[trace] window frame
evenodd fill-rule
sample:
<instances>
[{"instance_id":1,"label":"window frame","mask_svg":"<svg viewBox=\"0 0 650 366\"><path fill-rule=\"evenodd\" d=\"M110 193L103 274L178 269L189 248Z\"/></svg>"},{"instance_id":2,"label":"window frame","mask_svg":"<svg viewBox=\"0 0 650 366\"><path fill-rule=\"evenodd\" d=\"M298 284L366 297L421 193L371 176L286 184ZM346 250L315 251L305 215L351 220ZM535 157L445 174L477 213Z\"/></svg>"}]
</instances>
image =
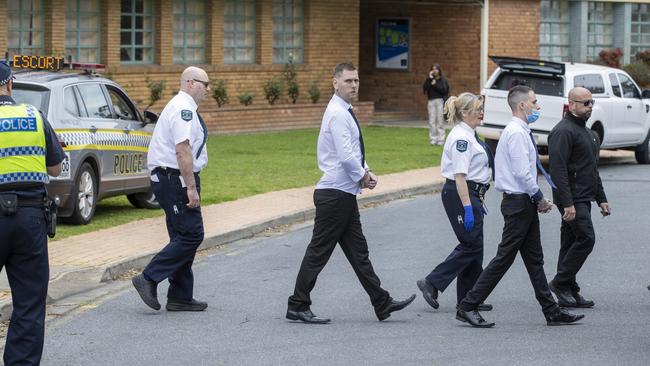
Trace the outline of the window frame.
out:
<instances>
[{"instance_id":1,"label":"window frame","mask_svg":"<svg viewBox=\"0 0 650 366\"><path fill-rule=\"evenodd\" d=\"M296 61L296 57L292 57L292 62L295 64L300 64L304 63L304 24L305 20L304 11L304 1L300 0L273 0L272 6L274 7L278 5L282 7L282 16L273 16L273 43L272 47L273 51L273 64L283 64L289 62L289 55L294 50L300 50L301 54L300 60ZM290 33L292 37L299 34L301 38L301 45L297 47L293 45L287 46L285 38ZM299 32L295 32L293 29L289 32L286 31L285 26L289 21L293 27L297 20L299 20L301 25ZM296 3L300 3L301 13L299 17L294 16L294 7ZM282 39L282 44L278 46L275 42L276 35L281 35ZM283 57L276 60L275 55L275 50L281 50ZM287 17L287 10L291 14ZM277 28L279 27L283 28L280 30ZM275 13L275 9L273 9L273 13Z\"/></svg>"},{"instance_id":2,"label":"window frame","mask_svg":"<svg viewBox=\"0 0 650 366\"><path fill-rule=\"evenodd\" d=\"M608 72L608 77L612 91L613 95L621 99L623 95L622 91L622 87L618 78L617 73L613 72L609 73ZM619 88L618 89L618 95L616 92L615 87ZM614 85L614 82L616 82L616 85Z\"/></svg>"},{"instance_id":3,"label":"window frame","mask_svg":"<svg viewBox=\"0 0 650 366\"><path fill-rule=\"evenodd\" d=\"M11 28L7 20L7 50L15 54L34 55L38 53L38 51L43 51L45 47L45 2L48 0L40 0L39 4L39 8L27 12L24 8L24 1L18 0L18 10L9 10L8 0L5 4L6 8L6 15L7 19L15 17L18 18L18 28ZM23 45L23 34L27 33L41 33L42 44L38 45L27 46ZM28 13L32 18L36 14L40 14L42 21L40 28L26 27L23 24L23 15L27 15ZM18 37L18 43L17 48L8 43L10 39L9 34L17 31Z\"/></svg>"},{"instance_id":4,"label":"window frame","mask_svg":"<svg viewBox=\"0 0 650 366\"><path fill-rule=\"evenodd\" d=\"M587 59L593 60L597 60L599 57L598 53L604 49L610 49L614 47L614 18L613 3L597 2L589 2L587 25L587 41L586 45L587 51ZM611 32L609 35L611 39L611 43L608 44L603 42L599 43L596 38L599 36L607 36L609 33L589 31L590 26L609 26ZM593 17L592 14L605 14L611 19L606 21L600 20L592 20L588 18ZM602 6L602 10L597 8ZM607 7L609 7L609 11L607 11Z\"/></svg>"},{"instance_id":5,"label":"window frame","mask_svg":"<svg viewBox=\"0 0 650 366\"><path fill-rule=\"evenodd\" d=\"M223 58L224 64L254 64L256 61L257 27L256 20L257 22L256 5L255 0L224 0L224 8L226 7L227 3L232 2L234 7L234 14L230 15L227 15L224 9L223 28L223 51L224 49ZM244 23L247 21L252 21L254 27L253 31L249 32L245 30L241 31L245 34L252 34L253 38L253 44L250 46L238 46L236 41L238 32L237 25L240 19L244 19ZM253 8L253 16L245 16L246 11L244 9L244 15L237 14L237 2L242 2L245 6L250 4ZM252 49L252 55L251 60L237 60L237 49ZM226 38L226 34L231 34L233 35L233 46L226 46L225 42ZM232 16L231 22L232 20L233 30L231 31L225 31L226 23L229 16ZM232 60L226 58L226 49L232 49L232 53L233 57Z\"/></svg>"},{"instance_id":6,"label":"window frame","mask_svg":"<svg viewBox=\"0 0 650 366\"><path fill-rule=\"evenodd\" d=\"M172 22L172 29L173 33L182 32L182 45L179 46L174 44L175 38L172 39L173 55L174 60L173 61L174 64L204 64L206 61L205 47L206 43L205 35L207 30L207 2L204 0L181 0L183 7L183 12L180 14L175 13L175 10L172 11L172 17L181 16L183 23L183 28L179 30L174 29L175 21ZM188 16L192 16L196 17L198 15L202 15L203 25L202 29L189 32L187 30L187 24ZM187 37L188 33L199 34L203 34L202 44L197 46L187 46ZM203 10L202 14L187 14L187 7L188 1L199 3L203 6ZM187 49L195 50L198 49L203 49L202 58L199 60L187 60ZM175 59L178 54L182 58L178 60ZM181 51L177 53L176 49L181 49Z\"/></svg>"},{"instance_id":7,"label":"window frame","mask_svg":"<svg viewBox=\"0 0 650 366\"><path fill-rule=\"evenodd\" d=\"M66 0L66 5L67 7L67 2L75 1L77 9L75 13L77 27L71 30L67 29L67 19L70 13L66 7L66 13L65 12L66 20L64 47L67 53L67 49L74 49L76 52L77 58L72 60L79 62L90 62L99 63L101 59L101 29L102 23L101 14L102 16L101 7L101 0L95 0L97 3L97 12L86 12L88 11L81 12L79 9L80 2L87 0ZM81 46L80 35L83 32L91 32L96 31L98 38L98 42L96 46ZM82 16L87 16L89 15L96 15L98 18L98 23L96 29L80 29L80 20ZM82 49L92 49L96 50L97 58L93 61L80 60L79 56ZM76 42L74 45L69 46L66 41L67 41L67 33L74 33Z\"/></svg>"},{"instance_id":8,"label":"window frame","mask_svg":"<svg viewBox=\"0 0 650 366\"><path fill-rule=\"evenodd\" d=\"M602 74L598 73L587 73L585 74L578 74L573 77L573 86L576 87L582 87L589 90L592 94L593 95L604 95L606 92L605 82L603 77ZM577 79L580 78L586 79L592 77L596 77L600 79L600 85L602 88L602 92L596 92L590 88L588 84L586 83L581 84L576 82Z\"/></svg>"},{"instance_id":9,"label":"window frame","mask_svg":"<svg viewBox=\"0 0 650 366\"><path fill-rule=\"evenodd\" d=\"M120 0L120 64L133 65L153 64L155 61L155 44L156 46L155 33L155 0L143 0L143 13L138 13L136 9L136 0ZM132 53L132 58L135 59L135 53L136 49L150 49L151 53L151 60L126 60L121 59L122 49L130 49ZM151 44L148 46L135 44L136 33L142 33L144 41L144 36L147 32L151 34ZM137 16L142 16L144 25L144 20L148 15L151 19L151 27L147 28L137 29L135 26ZM131 38L131 43L128 45L122 45L121 34L126 31L130 32ZM121 27L121 21L123 16L129 16L131 19L131 28L127 29ZM130 1L131 3L132 11L128 13L122 11L121 2L124 1ZM146 4L150 5L148 10Z\"/></svg>"},{"instance_id":10,"label":"window frame","mask_svg":"<svg viewBox=\"0 0 650 366\"><path fill-rule=\"evenodd\" d=\"M569 41L570 29L569 4L568 0L542 0L540 3L540 24L539 45L540 59L551 61L567 61L570 54L570 39ZM545 4L548 4L547 12L551 13L560 12L560 18L552 17L543 18ZM566 43L557 43L552 41L553 36L558 36L566 35L567 39ZM552 31L554 25L561 27L566 27L560 32L556 33ZM559 55L549 51L555 48L561 48L562 51ZM549 29L549 33L543 33L544 25L547 25ZM551 41L548 42L543 42L542 38L547 35ZM541 51L545 49L549 49L548 54ZM553 8L553 4L558 4L557 8ZM562 19L562 15L566 14L566 19Z\"/></svg>"},{"instance_id":11,"label":"window frame","mask_svg":"<svg viewBox=\"0 0 650 366\"><path fill-rule=\"evenodd\" d=\"M635 31L635 27L639 27L640 29L644 26L650 26L650 4L638 3L632 3L631 6L632 6L630 22L630 56L633 57L636 53L650 49L650 33L644 33L640 30L638 32ZM635 36L638 37L648 37L649 41L648 43L644 43L639 41L635 42L633 41ZM648 15L648 21L644 21L639 19L643 15ZM635 14L639 17L635 22L634 18ZM641 12L641 8L645 7L645 11Z\"/></svg>"},{"instance_id":12,"label":"window frame","mask_svg":"<svg viewBox=\"0 0 650 366\"><path fill-rule=\"evenodd\" d=\"M115 115L112 109L112 102L108 99L110 98L107 94L105 89L102 83L96 82L87 82L85 83L81 83L75 84L76 90L79 94L78 95L80 101L84 108L86 116L82 116L81 119L98 120L108 120L115 119ZM90 115L89 110L87 106L86 101L81 92L79 88L88 85L95 85L99 87L101 91L107 106L109 107L110 117L92 116Z\"/></svg>"},{"instance_id":13,"label":"window frame","mask_svg":"<svg viewBox=\"0 0 650 366\"><path fill-rule=\"evenodd\" d=\"M635 99L641 99L641 95L642 95L640 90L634 81L630 76L623 74L619 72L617 75L620 82L621 88L622 97L624 98ZM624 86L623 77L629 80L635 91L635 96L630 97L626 96L625 89L624 91Z\"/></svg>"}]
</instances>

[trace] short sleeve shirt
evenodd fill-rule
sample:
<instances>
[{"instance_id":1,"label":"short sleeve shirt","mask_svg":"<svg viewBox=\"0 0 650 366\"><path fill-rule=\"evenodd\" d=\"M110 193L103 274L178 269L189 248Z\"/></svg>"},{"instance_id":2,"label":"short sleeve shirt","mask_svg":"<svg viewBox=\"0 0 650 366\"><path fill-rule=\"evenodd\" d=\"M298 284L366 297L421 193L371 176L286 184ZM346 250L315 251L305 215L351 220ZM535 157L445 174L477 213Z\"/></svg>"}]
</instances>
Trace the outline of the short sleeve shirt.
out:
<instances>
[{"instance_id":1,"label":"short sleeve shirt","mask_svg":"<svg viewBox=\"0 0 650 366\"><path fill-rule=\"evenodd\" d=\"M489 160L488 155L483 146L478 142L474 130L464 122L459 122L450 132L446 140L443 151L441 163L441 173L445 178L454 180L454 174L465 174L467 180L485 184L490 182L492 172L489 166Z\"/></svg>"},{"instance_id":2,"label":"short sleeve shirt","mask_svg":"<svg viewBox=\"0 0 650 366\"><path fill-rule=\"evenodd\" d=\"M176 153L176 145L188 140L192 149L193 161L193 172L199 172L207 165L208 159L207 149L204 139L204 130L197 112L197 106L193 98L187 93L181 91L170 100L161 113L156 124L149 148L147 160L150 171L158 167L163 167L179 169Z\"/></svg>"}]
</instances>

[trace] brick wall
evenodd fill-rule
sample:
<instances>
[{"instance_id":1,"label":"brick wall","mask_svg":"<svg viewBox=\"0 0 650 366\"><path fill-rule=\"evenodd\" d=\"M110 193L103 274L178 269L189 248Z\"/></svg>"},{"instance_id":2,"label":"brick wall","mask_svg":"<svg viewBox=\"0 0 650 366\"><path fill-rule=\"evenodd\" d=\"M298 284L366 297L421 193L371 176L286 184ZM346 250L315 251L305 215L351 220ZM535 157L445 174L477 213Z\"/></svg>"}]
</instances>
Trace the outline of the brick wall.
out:
<instances>
[{"instance_id":1,"label":"brick wall","mask_svg":"<svg viewBox=\"0 0 650 366\"><path fill-rule=\"evenodd\" d=\"M480 54L480 7L476 5L402 5L398 7L381 1L369 0L361 0L360 53L360 70L361 78L360 99L366 101L370 100L375 101L375 109L392 109L407 110L422 117L426 116L426 99L422 91L422 85L427 75L432 63L439 63L450 83L452 95L467 91L478 92L480 66L478 62ZM377 17L405 17L411 19L410 69L406 71L375 70L375 33Z\"/></svg>"},{"instance_id":2,"label":"brick wall","mask_svg":"<svg viewBox=\"0 0 650 366\"><path fill-rule=\"evenodd\" d=\"M254 132L308 128L319 128L327 103L317 103L319 104L276 105L268 107L258 107L250 106L246 107L210 108L201 111L201 115L206 121L210 134L220 134ZM355 113L361 124L366 126L372 119L374 108L372 102L360 102L355 104Z\"/></svg>"},{"instance_id":3,"label":"brick wall","mask_svg":"<svg viewBox=\"0 0 650 366\"><path fill-rule=\"evenodd\" d=\"M539 0L490 0L490 6L489 15L490 19L488 55L520 57L527 58L539 58L539 40L540 6ZM489 72L488 76L496 69L496 65L490 60L488 66Z\"/></svg>"}]
</instances>

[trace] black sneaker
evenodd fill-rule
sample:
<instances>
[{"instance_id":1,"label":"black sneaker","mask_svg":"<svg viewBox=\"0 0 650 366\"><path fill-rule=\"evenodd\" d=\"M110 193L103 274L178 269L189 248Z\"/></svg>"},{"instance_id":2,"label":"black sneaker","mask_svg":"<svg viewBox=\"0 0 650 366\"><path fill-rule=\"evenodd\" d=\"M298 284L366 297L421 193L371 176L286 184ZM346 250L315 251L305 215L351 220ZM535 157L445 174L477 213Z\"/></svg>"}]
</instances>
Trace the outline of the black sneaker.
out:
<instances>
[{"instance_id":1,"label":"black sneaker","mask_svg":"<svg viewBox=\"0 0 650 366\"><path fill-rule=\"evenodd\" d=\"M191 301L186 300L176 299L169 298L166 305L166 311L204 311L208 306L207 302L198 301L194 299L190 300Z\"/></svg>"},{"instance_id":2,"label":"black sneaker","mask_svg":"<svg viewBox=\"0 0 650 366\"><path fill-rule=\"evenodd\" d=\"M132 278L132 283L138 293L145 304L155 310L160 310L161 306L157 298L157 283L153 281L149 281L145 279L143 273Z\"/></svg>"}]
</instances>

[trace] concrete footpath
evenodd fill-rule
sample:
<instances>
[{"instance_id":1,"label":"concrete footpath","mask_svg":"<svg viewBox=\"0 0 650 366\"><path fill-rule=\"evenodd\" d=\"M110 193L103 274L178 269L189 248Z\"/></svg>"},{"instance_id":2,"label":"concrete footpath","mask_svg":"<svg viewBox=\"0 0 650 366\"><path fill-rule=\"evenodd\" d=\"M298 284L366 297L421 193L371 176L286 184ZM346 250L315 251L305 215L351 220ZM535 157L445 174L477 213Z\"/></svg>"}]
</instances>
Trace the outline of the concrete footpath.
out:
<instances>
[{"instance_id":1,"label":"concrete footpath","mask_svg":"<svg viewBox=\"0 0 650 366\"><path fill-rule=\"evenodd\" d=\"M51 270L48 302L53 303L100 287L103 282L110 281L131 271L143 268L154 254L169 241L164 216L161 216L67 238L49 243L49 257ZM267 193L229 202L202 207L205 231L205 239L199 250L203 250L253 236L270 228L297 223L313 219L314 211L312 196L314 187L310 186ZM366 189L358 198L360 205L376 204L411 196L430 193L439 190L443 181L439 167L433 167L379 176L378 187L371 191ZM7 320L11 313L11 302L9 288L3 271L0 287L0 320Z\"/></svg>"}]
</instances>

